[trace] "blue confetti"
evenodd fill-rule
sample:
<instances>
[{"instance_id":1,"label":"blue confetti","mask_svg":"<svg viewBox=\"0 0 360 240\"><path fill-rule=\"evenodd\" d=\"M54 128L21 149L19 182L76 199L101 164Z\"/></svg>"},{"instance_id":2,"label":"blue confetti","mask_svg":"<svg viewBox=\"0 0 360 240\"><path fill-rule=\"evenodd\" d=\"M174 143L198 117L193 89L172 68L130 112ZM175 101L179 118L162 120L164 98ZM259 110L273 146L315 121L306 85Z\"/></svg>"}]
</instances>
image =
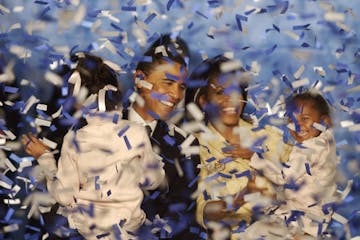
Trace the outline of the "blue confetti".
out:
<instances>
[{"instance_id":1,"label":"blue confetti","mask_svg":"<svg viewBox=\"0 0 360 240\"><path fill-rule=\"evenodd\" d=\"M305 213L302 211L295 210L291 210L291 215L286 219L285 223L288 225L290 222L295 221L299 218L299 217L304 216Z\"/></svg>"},{"instance_id":2,"label":"blue confetti","mask_svg":"<svg viewBox=\"0 0 360 240\"><path fill-rule=\"evenodd\" d=\"M250 179L251 175L251 171L249 170L247 170L242 172L234 175L236 176L234 177L238 178L245 177L245 176Z\"/></svg>"},{"instance_id":3,"label":"blue confetti","mask_svg":"<svg viewBox=\"0 0 360 240\"><path fill-rule=\"evenodd\" d=\"M13 215L15 211L13 208L9 208L4 219L7 223Z\"/></svg>"},{"instance_id":4,"label":"blue confetti","mask_svg":"<svg viewBox=\"0 0 360 240\"><path fill-rule=\"evenodd\" d=\"M167 11L169 11L171 7L175 1L176 0L169 0L166 7Z\"/></svg>"},{"instance_id":5,"label":"blue confetti","mask_svg":"<svg viewBox=\"0 0 360 240\"><path fill-rule=\"evenodd\" d=\"M154 92L151 92L150 95L152 98L157 99L161 101L167 101L168 99L168 95L166 94Z\"/></svg>"},{"instance_id":6,"label":"blue confetti","mask_svg":"<svg viewBox=\"0 0 360 240\"><path fill-rule=\"evenodd\" d=\"M145 24L148 24L157 16L156 13L153 13L147 17L144 21Z\"/></svg>"},{"instance_id":7,"label":"blue confetti","mask_svg":"<svg viewBox=\"0 0 360 240\"><path fill-rule=\"evenodd\" d=\"M95 190L99 190L100 188L100 184L98 183L99 177L100 176L95 176L94 185L95 183Z\"/></svg>"},{"instance_id":8,"label":"blue confetti","mask_svg":"<svg viewBox=\"0 0 360 240\"><path fill-rule=\"evenodd\" d=\"M4 91L8 93L17 93L19 89L16 87L5 86Z\"/></svg>"},{"instance_id":9,"label":"blue confetti","mask_svg":"<svg viewBox=\"0 0 360 240\"><path fill-rule=\"evenodd\" d=\"M304 25L297 25L292 27L293 30L309 30L308 27L312 24L306 24Z\"/></svg>"},{"instance_id":10,"label":"blue confetti","mask_svg":"<svg viewBox=\"0 0 360 240\"><path fill-rule=\"evenodd\" d=\"M194 23L192 22L190 22L187 27L189 29L191 29L193 27Z\"/></svg>"},{"instance_id":11,"label":"blue confetti","mask_svg":"<svg viewBox=\"0 0 360 240\"><path fill-rule=\"evenodd\" d=\"M169 209L170 212L180 212L186 209L186 204L184 203L177 203L175 204L171 204L168 209Z\"/></svg>"},{"instance_id":12,"label":"blue confetti","mask_svg":"<svg viewBox=\"0 0 360 240\"><path fill-rule=\"evenodd\" d=\"M127 124L127 125L118 132L118 136L121 137L123 136L130 127L131 126Z\"/></svg>"},{"instance_id":13,"label":"blue confetti","mask_svg":"<svg viewBox=\"0 0 360 240\"><path fill-rule=\"evenodd\" d=\"M148 114L156 120L160 119L159 115L155 113L154 112L149 110L150 111L147 111Z\"/></svg>"},{"instance_id":14,"label":"blue confetti","mask_svg":"<svg viewBox=\"0 0 360 240\"><path fill-rule=\"evenodd\" d=\"M312 176L310 169L310 167L309 163L305 163L305 165L306 171L308 175Z\"/></svg>"},{"instance_id":15,"label":"blue confetti","mask_svg":"<svg viewBox=\"0 0 360 240\"><path fill-rule=\"evenodd\" d=\"M214 157L212 157L206 160L205 161L209 163L215 161L217 159Z\"/></svg>"},{"instance_id":16,"label":"blue confetti","mask_svg":"<svg viewBox=\"0 0 360 240\"><path fill-rule=\"evenodd\" d=\"M219 173L215 173L215 174L209 176L205 178L205 182L209 182L218 178L219 177Z\"/></svg>"},{"instance_id":17,"label":"blue confetti","mask_svg":"<svg viewBox=\"0 0 360 240\"><path fill-rule=\"evenodd\" d=\"M245 16L241 16L243 15L236 14L235 19L236 17L236 22L239 30L242 32L243 29L242 28L241 21L247 21L248 18Z\"/></svg>"},{"instance_id":18,"label":"blue confetti","mask_svg":"<svg viewBox=\"0 0 360 240\"><path fill-rule=\"evenodd\" d=\"M231 157L228 157L221 159L218 161L222 164L226 164L232 161L232 158Z\"/></svg>"},{"instance_id":19,"label":"blue confetti","mask_svg":"<svg viewBox=\"0 0 360 240\"><path fill-rule=\"evenodd\" d=\"M14 153L11 153L9 157L10 159L18 163L22 162L24 160L18 156Z\"/></svg>"},{"instance_id":20,"label":"blue confetti","mask_svg":"<svg viewBox=\"0 0 360 240\"><path fill-rule=\"evenodd\" d=\"M45 1L41 1L37 0L35 1L34 2L34 3L43 5L47 5L49 3Z\"/></svg>"},{"instance_id":21,"label":"blue confetti","mask_svg":"<svg viewBox=\"0 0 360 240\"><path fill-rule=\"evenodd\" d=\"M126 135L124 136L123 137L123 138L126 144L128 150L131 150L132 147Z\"/></svg>"},{"instance_id":22,"label":"blue confetti","mask_svg":"<svg viewBox=\"0 0 360 240\"><path fill-rule=\"evenodd\" d=\"M165 73L166 79L173 80L174 81L178 81L180 79L179 76L174 75L167 73Z\"/></svg>"},{"instance_id":23,"label":"blue confetti","mask_svg":"<svg viewBox=\"0 0 360 240\"><path fill-rule=\"evenodd\" d=\"M199 178L199 176L197 176L186 186L189 188L190 188L195 185L195 182L196 184Z\"/></svg>"},{"instance_id":24,"label":"blue confetti","mask_svg":"<svg viewBox=\"0 0 360 240\"><path fill-rule=\"evenodd\" d=\"M136 6L122 6L121 9L123 11L136 11Z\"/></svg>"},{"instance_id":25,"label":"blue confetti","mask_svg":"<svg viewBox=\"0 0 360 240\"><path fill-rule=\"evenodd\" d=\"M232 175L227 174L220 172L219 171L219 176L223 177L224 178L231 179L232 177Z\"/></svg>"},{"instance_id":26,"label":"blue confetti","mask_svg":"<svg viewBox=\"0 0 360 240\"><path fill-rule=\"evenodd\" d=\"M208 17L199 11L197 10L196 9L195 13L206 19L208 19Z\"/></svg>"},{"instance_id":27,"label":"blue confetti","mask_svg":"<svg viewBox=\"0 0 360 240\"><path fill-rule=\"evenodd\" d=\"M249 15L256 11L256 8L252 8L254 9L251 9L247 11L243 14L248 15Z\"/></svg>"},{"instance_id":28,"label":"blue confetti","mask_svg":"<svg viewBox=\"0 0 360 240\"><path fill-rule=\"evenodd\" d=\"M275 52L273 51L277 48L277 44L274 44L272 47L266 50L265 49L265 54L268 55L269 55L273 52Z\"/></svg>"},{"instance_id":29,"label":"blue confetti","mask_svg":"<svg viewBox=\"0 0 360 240\"><path fill-rule=\"evenodd\" d=\"M160 194L160 191L155 191L151 194L150 199L154 199L153 200L157 198Z\"/></svg>"},{"instance_id":30,"label":"blue confetti","mask_svg":"<svg viewBox=\"0 0 360 240\"><path fill-rule=\"evenodd\" d=\"M114 124L117 124L119 120L120 116L119 114L114 114L112 121Z\"/></svg>"},{"instance_id":31,"label":"blue confetti","mask_svg":"<svg viewBox=\"0 0 360 240\"><path fill-rule=\"evenodd\" d=\"M42 12L40 15L42 18L45 14L46 16L46 13L50 11L51 9L48 5Z\"/></svg>"}]
</instances>

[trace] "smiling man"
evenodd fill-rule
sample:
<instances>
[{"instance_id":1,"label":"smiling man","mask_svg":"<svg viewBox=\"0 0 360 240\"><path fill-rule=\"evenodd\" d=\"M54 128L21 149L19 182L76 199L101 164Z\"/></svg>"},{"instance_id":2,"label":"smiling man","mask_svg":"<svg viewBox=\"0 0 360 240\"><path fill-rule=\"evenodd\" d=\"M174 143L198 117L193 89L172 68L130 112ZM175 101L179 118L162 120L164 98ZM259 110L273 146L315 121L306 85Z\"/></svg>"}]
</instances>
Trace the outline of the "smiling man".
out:
<instances>
[{"instance_id":1,"label":"smiling man","mask_svg":"<svg viewBox=\"0 0 360 240\"><path fill-rule=\"evenodd\" d=\"M190 197L197 187L196 178L198 174L197 166L199 163L199 155L183 154L181 146L186 139L195 139L173 124L167 121L184 97L185 91L185 79L188 73L186 64L187 48L186 44L179 38L171 38L170 35L163 35L146 51L143 58L137 65L134 78L136 91L136 97L133 103L124 113L123 117L142 124L148 128L151 141L154 149L162 159L166 176L166 183L164 183L162 188L146 193L142 207L146 214L148 219L156 222L156 215L160 216L170 227L170 231L166 228L161 229L156 235L162 239L198 239L198 235L189 229L197 225L195 219L195 201ZM195 140L191 146L198 144Z\"/></svg>"}]
</instances>

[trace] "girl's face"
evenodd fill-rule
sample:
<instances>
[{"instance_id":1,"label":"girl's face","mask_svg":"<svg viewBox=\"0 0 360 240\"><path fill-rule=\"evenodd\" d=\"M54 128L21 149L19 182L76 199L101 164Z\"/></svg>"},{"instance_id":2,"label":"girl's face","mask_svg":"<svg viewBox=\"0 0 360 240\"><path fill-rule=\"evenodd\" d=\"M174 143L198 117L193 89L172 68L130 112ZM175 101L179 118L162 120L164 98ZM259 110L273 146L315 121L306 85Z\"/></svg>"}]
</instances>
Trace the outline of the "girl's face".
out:
<instances>
[{"instance_id":1,"label":"girl's face","mask_svg":"<svg viewBox=\"0 0 360 240\"><path fill-rule=\"evenodd\" d=\"M203 96L202 105L204 110L204 106L211 106L210 111L205 110L210 117L211 121L217 120L221 122L224 126L237 126L245 105L245 101L242 94L242 90L240 89L238 81L234 77L229 76L219 79L212 79L209 83L207 90L206 96Z\"/></svg>"},{"instance_id":2,"label":"girl's face","mask_svg":"<svg viewBox=\"0 0 360 240\"><path fill-rule=\"evenodd\" d=\"M324 120L318 110L314 108L312 101L301 100L297 100L299 101L296 101L296 109L293 114L293 115L295 119L295 124L297 131L290 130L290 132L292 136L297 142L301 143L306 140L319 136L321 132L317 129L313 127L314 122L315 123L319 123L319 125L322 120Z\"/></svg>"}]
</instances>

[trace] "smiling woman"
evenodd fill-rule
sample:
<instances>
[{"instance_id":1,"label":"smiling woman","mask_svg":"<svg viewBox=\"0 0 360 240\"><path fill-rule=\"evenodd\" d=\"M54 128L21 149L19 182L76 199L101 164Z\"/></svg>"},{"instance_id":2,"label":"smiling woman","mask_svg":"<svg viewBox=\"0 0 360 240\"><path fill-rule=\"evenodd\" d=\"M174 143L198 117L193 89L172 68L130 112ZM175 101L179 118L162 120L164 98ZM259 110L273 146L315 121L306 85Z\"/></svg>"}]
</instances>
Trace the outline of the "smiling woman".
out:
<instances>
[{"instance_id":1,"label":"smiling woman","mask_svg":"<svg viewBox=\"0 0 360 240\"><path fill-rule=\"evenodd\" d=\"M251 169L249 165L249 160L256 150L277 159L285 159L287 152L282 153L275 151L276 144L281 145L281 136L269 130L252 131L253 125L242 117L247 97L247 88L250 77L246 71L235 61L220 55L205 61L196 68L189 78L193 82L198 82L199 88L191 89L187 95L187 103L194 101L205 114L206 127L202 128L203 131L196 134L200 144L200 158L201 162L200 177L198 188L199 194L197 198L197 221L208 229L209 239L219 239L217 234L221 234L222 228L214 227L214 223L225 223L225 229L237 231L242 225L252 222L252 208L254 204L250 202L244 202L243 195L254 191L259 191L270 197L272 189L269 183L264 181L262 185L258 184L263 180L259 176L251 177ZM227 238L238 239L235 233ZM267 151L261 147L266 146ZM255 142L261 142L260 146Z\"/></svg>"}]
</instances>

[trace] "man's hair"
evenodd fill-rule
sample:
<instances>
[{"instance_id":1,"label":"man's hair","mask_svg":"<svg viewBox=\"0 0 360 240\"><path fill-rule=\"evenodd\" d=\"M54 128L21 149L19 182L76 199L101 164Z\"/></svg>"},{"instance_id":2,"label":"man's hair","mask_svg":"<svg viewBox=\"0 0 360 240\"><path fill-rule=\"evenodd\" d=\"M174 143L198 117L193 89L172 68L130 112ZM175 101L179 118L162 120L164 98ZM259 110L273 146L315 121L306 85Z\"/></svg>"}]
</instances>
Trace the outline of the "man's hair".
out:
<instances>
[{"instance_id":1,"label":"man's hair","mask_svg":"<svg viewBox=\"0 0 360 240\"><path fill-rule=\"evenodd\" d=\"M140 70L146 75L150 74L155 67L160 64L168 62L169 63L178 63L186 68L187 64L185 59L188 58L189 50L187 45L184 40L179 37L171 38L170 34L166 34L159 37L148 49L144 54L142 58L137 65L136 70Z\"/></svg>"},{"instance_id":2,"label":"man's hair","mask_svg":"<svg viewBox=\"0 0 360 240\"><path fill-rule=\"evenodd\" d=\"M75 69L72 70L72 72L77 71L79 72L81 79L81 85L88 89L88 94L96 94L107 85L111 85L115 87L118 91L106 91L106 95L105 99L106 109L109 111L116 109L121 103L122 99L122 93L120 88L118 84L117 73L103 61L103 59L97 56L92 55L88 53L81 52L71 56L72 61L77 61L77 65Z\"/></svg>"}]
</instances>

